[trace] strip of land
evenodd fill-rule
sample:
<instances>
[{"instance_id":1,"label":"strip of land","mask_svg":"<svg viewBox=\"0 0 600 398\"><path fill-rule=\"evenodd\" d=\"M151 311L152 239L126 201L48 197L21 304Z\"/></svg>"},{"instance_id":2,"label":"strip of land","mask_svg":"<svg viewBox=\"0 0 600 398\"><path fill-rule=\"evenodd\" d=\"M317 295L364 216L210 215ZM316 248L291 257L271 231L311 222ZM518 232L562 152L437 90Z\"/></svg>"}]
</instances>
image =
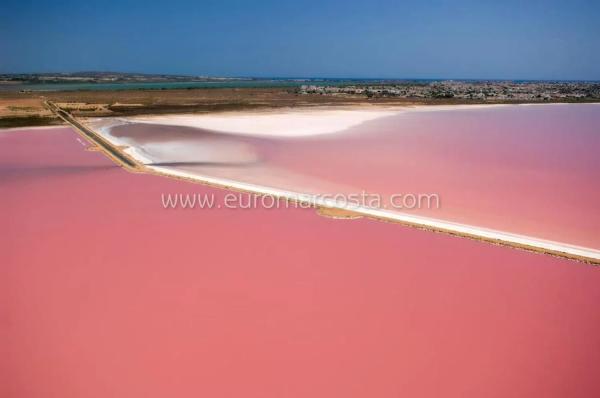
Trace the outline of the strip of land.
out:
<instances>
[{"instance_id":1,"label":"strip of land","mask_svg":"<svg viewBox=\"0 0 600 398\"><path fill-rule=\"evenodd\" d=\"M404 225L437 232L449 234L512 247L565 258L573 259L600 266L600 251L593 249L540 239L533 237L451 222L385 210L342 204L334 200L301 193L270 188L228 180L193 174L170 168L147 165L146 169L160 175L179 178L189 181L196 182L238 191L272 196L296 202L301 202L317 207L323 207L342 210L344 214L351 213L364 216L383 221L394 222Z\"/></svg>"},{"instance_id":2,"label":"strip of land","mask_svg":"<svg viewBox=\"0 0 600 398\"><path fill-rule=\"evenodd\" d=\"M136 161L100 135L96 133L91 129L80 122L67 112L61 109L51 102L46 102L47 107L55 113L58 118L69 124L86 139L103 151L103 152L117 163L128 169L135 170L140 167Z\"/></svg>"}]
</instances>

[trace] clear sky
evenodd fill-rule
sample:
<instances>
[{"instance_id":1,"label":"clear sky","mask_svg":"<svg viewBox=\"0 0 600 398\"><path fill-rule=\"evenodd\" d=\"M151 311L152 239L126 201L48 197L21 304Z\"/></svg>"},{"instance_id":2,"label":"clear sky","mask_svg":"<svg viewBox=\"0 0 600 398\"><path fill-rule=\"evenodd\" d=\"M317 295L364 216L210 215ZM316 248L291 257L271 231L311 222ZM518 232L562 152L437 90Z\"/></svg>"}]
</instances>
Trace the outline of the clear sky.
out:
<instances>
[{"instance_id":1,"label":"clear sky","mask_svg":"<svg viewBox=\"0 0 600 398\"><path fill-rule=\"evenodd\" d=\"M3 0L0 6L0 72L45 72L95 70L230 76L436 78L589 79L600 80L600 0L531 0L371 1L339 0L303 1L269 0L167 1L159 4L148 1L73 1Z\"/></svg>"}]
</instances>

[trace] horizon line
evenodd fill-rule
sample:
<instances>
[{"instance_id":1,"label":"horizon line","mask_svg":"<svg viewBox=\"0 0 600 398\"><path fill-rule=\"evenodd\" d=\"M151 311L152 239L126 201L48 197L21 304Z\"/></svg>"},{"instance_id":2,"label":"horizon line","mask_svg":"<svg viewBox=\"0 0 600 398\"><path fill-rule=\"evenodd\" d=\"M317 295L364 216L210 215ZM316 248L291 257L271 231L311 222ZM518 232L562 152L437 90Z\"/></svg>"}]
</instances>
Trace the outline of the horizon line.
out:
<instances>
[{"instance_id":1,"label":"horizon line","mask_svg":"<svg viewBox=\"0 0 600 398\"><path fill-rule=\"evenodd\" d=\"M529 81L548 82L600 82L600 79L583 79L561 78L512 78L454 77L370 77L348 76L291 76L277 75L271 76L249 75L215 75L164 73L140 72L105 70L80 70L76 71L21 72L0 72L0 75L32 75L65 74L72 75L88 73L119 74L159 76L176 77L226 79L261 80L334 80L341 81L346 80L367 81L371 80L376 81L420 81L424 80L429 81L516 81L525 82Z\"/></svg>"}]
</instances>

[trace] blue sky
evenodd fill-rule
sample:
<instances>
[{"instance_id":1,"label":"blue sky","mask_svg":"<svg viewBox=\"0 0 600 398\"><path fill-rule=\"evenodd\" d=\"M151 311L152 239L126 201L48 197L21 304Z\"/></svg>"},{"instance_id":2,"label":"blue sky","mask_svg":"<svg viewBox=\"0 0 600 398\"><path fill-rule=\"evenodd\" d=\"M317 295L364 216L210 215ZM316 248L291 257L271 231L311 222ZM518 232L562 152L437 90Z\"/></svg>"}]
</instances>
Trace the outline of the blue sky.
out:
<instances>
[{"instance_id":1,"label":"blue sky","mask_svg":"<svg viewBox=\"0 0 600 398\"><path fill-rule=\"evenodd\" d=\"M289 76L422 78L600 79L600 1L584 0L556 1L521 0L435 1L336 1L232 1L172 1L156 4L149 1L90 2L78 1L5 1L0 8L0 72L25 72L99 70L232 76Z\"/></svg>"}]
</instances>

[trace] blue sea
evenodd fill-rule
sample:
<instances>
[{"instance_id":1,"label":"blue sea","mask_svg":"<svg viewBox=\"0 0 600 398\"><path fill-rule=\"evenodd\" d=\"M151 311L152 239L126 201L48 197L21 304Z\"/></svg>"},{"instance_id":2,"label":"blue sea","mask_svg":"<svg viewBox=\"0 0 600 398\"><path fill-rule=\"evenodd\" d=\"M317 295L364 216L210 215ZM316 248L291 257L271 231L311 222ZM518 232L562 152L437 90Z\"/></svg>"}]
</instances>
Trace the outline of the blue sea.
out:
<instances>
[{"instance_id":1,"label":"blue sea","mask_svg":"<svg viewBox=\"0 0 600 398\"><path fill-rule=\"evenodd\" d=\"M97 83L42 83L4 84L0 83L0 91L81 91L85 90L104 91L133 90L156 90L179 89L218 88L259 88L282 87L298 87L302 85L315 85L319 86L328 85L380 84L391 84L400 80L370 79L297 79L293 78L269 79L264 79L241 79L217 81L145 82Z\"/></svg>"}]
</instances>

